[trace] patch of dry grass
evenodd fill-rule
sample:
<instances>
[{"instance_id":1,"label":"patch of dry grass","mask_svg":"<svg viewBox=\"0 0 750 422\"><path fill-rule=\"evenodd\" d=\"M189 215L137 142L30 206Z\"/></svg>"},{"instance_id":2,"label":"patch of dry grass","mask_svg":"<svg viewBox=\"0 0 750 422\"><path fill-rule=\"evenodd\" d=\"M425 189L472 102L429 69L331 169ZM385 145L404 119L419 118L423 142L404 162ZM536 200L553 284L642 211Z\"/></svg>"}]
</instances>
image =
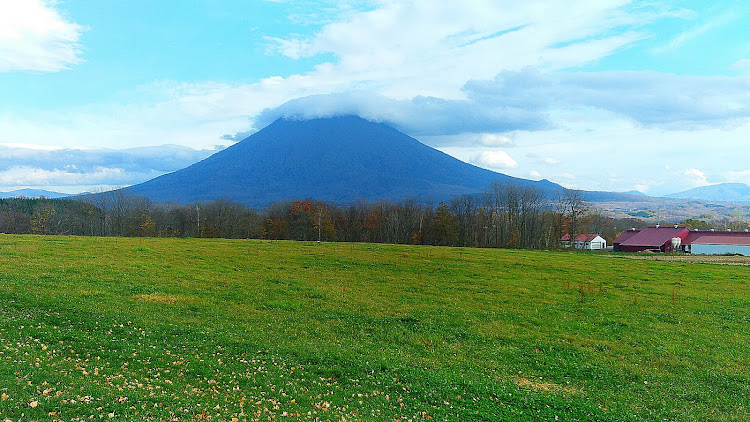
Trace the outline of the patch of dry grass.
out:
<instances>
[{"instance_id":1,"label":"patch of dry grass","mask_svg":"<svg viewBox=\"0 0 750 422\"><path fill-rule=\"evenodd\" d=\"M150 303L175 304L178 300L176 296L171 295L163 293L152 293L150 294L143 294L135 295L133 299L140 301Z\"/></svg>"},{"instance_id":2,"label":"patch of dry grass","mask_svg":"<svg viewBox=\"0 0 750 422\"><path fill-rule=\"evenodd\" d=\"M520 388L529 389L539 392L565 393L569 394L578 395L582 394L582 389L548 382L532 380L527 378L519 377L515 382Z\"/></svg>"}]
</instances>

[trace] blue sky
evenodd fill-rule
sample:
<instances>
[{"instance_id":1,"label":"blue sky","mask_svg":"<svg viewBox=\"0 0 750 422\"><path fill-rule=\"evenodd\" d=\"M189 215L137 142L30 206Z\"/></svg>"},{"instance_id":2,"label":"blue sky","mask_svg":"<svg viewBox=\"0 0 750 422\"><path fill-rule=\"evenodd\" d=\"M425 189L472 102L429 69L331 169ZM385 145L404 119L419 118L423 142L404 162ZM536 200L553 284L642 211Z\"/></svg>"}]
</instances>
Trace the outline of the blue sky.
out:
<instances>
[{"instance_id":1,"label":"blue sky","mask_svg":"<svg viewBox=\"0 0 750 422\"><path fill-rule=\"evenodd\" d=\"M750 119L750 2L735 0L716 2L598 0L594 1L410 0L290 1L83 1L0 1L0 191L30 187L72 192L133 184L191 164L281 116L318 117L349 112L390 123L418 139L467 162L519 177L550 180L573 188L620 191L637 189L656 196L719 182L750 182L750 162L736 158L748 149Z\"/></svg>"}]
</instances>

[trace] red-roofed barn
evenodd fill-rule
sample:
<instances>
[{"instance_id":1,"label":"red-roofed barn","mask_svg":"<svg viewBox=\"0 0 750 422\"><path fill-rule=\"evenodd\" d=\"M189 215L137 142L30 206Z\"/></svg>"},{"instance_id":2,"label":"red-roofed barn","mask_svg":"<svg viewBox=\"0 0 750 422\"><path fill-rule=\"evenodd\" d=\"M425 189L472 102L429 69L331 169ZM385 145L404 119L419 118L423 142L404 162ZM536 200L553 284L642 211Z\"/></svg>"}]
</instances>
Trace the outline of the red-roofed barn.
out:
<instances>
[{"instance_id":1,"label":"red-roofed barn","mask_svg":"<svg viewBox=\"0 0 750 422\"><path fill-rule=\"evenodd\" d=\"M690 232L684 227L673 226L667 227L662 227L658 226L646 228L619 243L619 250L623 252L639 252L647 250L666 253L681 250L682 241Z\"/></svg>"},{"instance_id":2,"label":"red-roofed barn","mask_svg":"<svg viewBox=\"0 0 750 422\"><path fill-rule=\"evenodd\" d=\"M621 244L640 232L640 230L633 228L628 230L627 230L620 234L613 242L613 249L616 253L621 251Z\"/></svg>"}]
</instances>

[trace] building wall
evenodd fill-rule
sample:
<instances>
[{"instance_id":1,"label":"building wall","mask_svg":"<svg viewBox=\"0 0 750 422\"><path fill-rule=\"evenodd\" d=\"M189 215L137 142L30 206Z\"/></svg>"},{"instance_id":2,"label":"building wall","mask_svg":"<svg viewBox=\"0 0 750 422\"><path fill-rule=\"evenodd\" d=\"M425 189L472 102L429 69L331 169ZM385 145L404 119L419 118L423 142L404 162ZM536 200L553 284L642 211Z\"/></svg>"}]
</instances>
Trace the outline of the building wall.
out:
<instances>
[{"instance_id":1,"label":"building wall","mask_svg":"<svg viewBox=\"0 0 750 422\"><path fill-rule=\"evenodd\" d=\"M606 240L599 241L588 242L576 241L575 244L575 248L578 249L593 250L597 250L606 249Z\"/></svg>"},{"instance_id":2,"label":"building wall","mask_svg":"<svg viewBox=\"0 0 750 422\"><path fill-rule=\"evenodd\" d=\"M693 243L691 246L691 250L692 254L710 255L731 254L741 254L746 256L750 256L750 246L746 245L719 245L699 244Z\"/></svg>"},{"instance_id":3,"label":"building wall","mask_svg":"<svg viewBox=\"0 0 750 422\"><path fill-rule=\"evenodd\" d=\"M606 239L605 239L600 236L596 236L590 244L590 249L595 250L607 249L607 243Z\"/></svg>"},{"instance_id":4,"label":"building wall","mask_svg":"<svg viewBox=\"0 0 750 422\"><path fill-rule=\"evenodd\" d=\"M651 249L650 247L640 246L625 246L621 245L620 247L620 251L623 252L629 252L627 253L634 252L639 252Z\"/></svg>"},{"instance_id":5,"label":"building wall","mask_svg":"<svg viewBox=\"0 0 750 422\"><path fill-rule=\"evenodd\" d=\"M660 247L644 246L628 246L620 245L620 252L640 252L649 250L654 251L665 252L671 252L671 242L667 242L670 243L669 248L666 243Z\"/></svg>"}]
</instances>

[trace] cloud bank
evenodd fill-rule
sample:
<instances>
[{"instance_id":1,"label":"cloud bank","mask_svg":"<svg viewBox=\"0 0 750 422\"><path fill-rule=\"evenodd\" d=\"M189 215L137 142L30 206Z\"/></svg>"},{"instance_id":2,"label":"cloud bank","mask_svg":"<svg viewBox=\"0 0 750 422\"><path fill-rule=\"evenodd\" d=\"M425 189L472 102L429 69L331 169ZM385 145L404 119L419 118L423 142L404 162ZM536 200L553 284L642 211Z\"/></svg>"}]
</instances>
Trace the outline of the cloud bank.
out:
<instances>
[{"instance_id":1,"label":"cloud bank","mask_svg":"<svg viewBox=\"0 0 750 422\"><path fill-rule=\"evenodd\" d=\"M296 119L306 119L328 117L339 115L356 115L374 121L390 123L399 129L413 136L421 136L450 135L466 133L505 132L516 130L538 130L551 128L551 124L545 114L536 110L524 109L511 104L482 104L471 98L464 100L449 100L433 97L417 97L407 100L399 100L372 93L357 92L349 93L317 95L292 100L274 109L265 110L255 119L256 127L263 127L279 118Z\"/></svg>"},{"instance_id":2,"label":"cloud bank","mask_svg":"<svg viewBox=\"0 0 750 422\"><path fill-rule=\"evenodd\" d=\"M46 72L54 72L69 68L82 61L82 48L78 42L84 27L68 20L55 9L55 2L42 0L1 0L0 5L0 72L26 70Z\"/></svg>"},{"instance_id":3,"label":"cloud bank","mask_svg":"<svg viewBox=\"0 0 750 422\"><path fill-rule=\"evenodd\" d=\"M124 186L142 182L166 173L184 168L213 154L217 150L196 150L182 146L170 145L119 150L100 149L84 150L79 149L49 148L44 149L15 146L0 145L0 190L6 191L29 187L34 188L55 187L67 193L77 193L87 188L101 185L112 186Z\"/></svg>"},{"instance_id":4,"label":"cloud bank","mask_svg":"<svg viewBox=\"0 0 750 422\"><path fill-rule=\"evenodd\" d=\"M256 127L260 129L278 118L305 119L354 114L374 121L390 123L412 136L438 136L477 133L505 133L515 131L539 131L549 130L563 124L551 115L561 110L597 110L614 114L631 120L642 126L667 128L674 125L698 127L725 126L738 119L750 118L750 78L742 76L684 76L647 71L575 72L542 72L532 69L500 72L494 79L469 81L462 89L466 99L452 100L433 97L418 97L400 100L369 92L363 92L316 95L292 100L276 108L264 110L255 120Z\"/></svg>"}]
</instances>

